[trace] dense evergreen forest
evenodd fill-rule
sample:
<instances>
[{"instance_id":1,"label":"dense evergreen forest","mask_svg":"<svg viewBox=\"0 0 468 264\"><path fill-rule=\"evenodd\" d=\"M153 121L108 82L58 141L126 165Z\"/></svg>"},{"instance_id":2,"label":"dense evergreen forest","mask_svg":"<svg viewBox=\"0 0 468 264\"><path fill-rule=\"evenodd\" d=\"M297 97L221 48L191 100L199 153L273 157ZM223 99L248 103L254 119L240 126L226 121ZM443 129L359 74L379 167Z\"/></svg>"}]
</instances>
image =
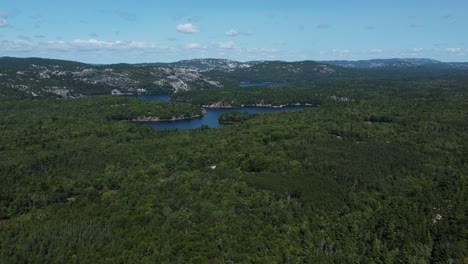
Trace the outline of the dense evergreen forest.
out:
<instances>
[{"instance_id":1,"label":"dense evergreen forest","mask_svg":"<svg viewBox=\"0 0 468 264\"><path fill-rule=\"evenodd\" d=\"M250 115L233 113L221 117L234 124L216 129L182 130L155 130L129 120L145 116L156 116L164 119L201 114L199 107L188 104L151 102L125 97L85 97L77 99L27 99L4 97L0 99L0 233L0 263L11 263L339 263L467 263L468 189L468 79L442 79L334 81L277 87L224 89L178 93L174 98L184 99L196 105L222 101L235 105L257 103L281 104L310 103L318 106L300 111Z\"/></svg>"},{"instance_id":2,"label":"dense evergreen forest","mask_svg":"<svg viewBox=\"0 0 468 264\"><path fill-rule=\"evenodd\" d=\"M445 94L449 91L455 94L463 94L468 86L468 82L467 78L441 79L428 79L414 78L407 80L394 80L375 78L348 80L317 81L306 84L295 83L287 85L281 85L264 87L220 88L213 90L193 90L180 92L171 95L171 100L178 101L189 102L196 105L208 105L221 102L225 105L236 107L240 107L243 105L268 105L277 106L297 104L315 106L319 106L325 101L339 101L344 102L358 100L383 100L388 97L392 98L396 96L400 97L437 96L440 94Z\"/></svg>"}]
</instances>

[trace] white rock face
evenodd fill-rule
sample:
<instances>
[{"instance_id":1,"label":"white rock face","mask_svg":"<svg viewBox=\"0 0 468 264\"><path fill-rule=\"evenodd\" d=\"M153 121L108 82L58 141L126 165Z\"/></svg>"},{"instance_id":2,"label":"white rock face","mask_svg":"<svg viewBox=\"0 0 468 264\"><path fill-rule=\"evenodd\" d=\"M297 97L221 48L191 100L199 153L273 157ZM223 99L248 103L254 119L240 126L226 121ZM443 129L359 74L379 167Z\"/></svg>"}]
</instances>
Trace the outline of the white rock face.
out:
<instances>
[{"instance_id":1,"label":"white rock face","mask_svg":"<svg viewBox=\"0 0 468 264\"><path fill-rule=\"evenodd\" d=\"M75 95L73 95L71 90L67 89L66 87L50 86L49 87L45 87L44 92L50 93L62 98L78 98L82 96L81 94Z\"/></svg>"},{"instance_id":2,"label":"white rock face","mask_svg":"<svg viewBox=\"0 0 468 264\"><path fill-rule=\"evenodd\" d=\"M113 89L111 92L112 95L121 95L124 94L117 89Z\"/></svg>"},{"instance_id":3,"label":"white rock face","mask_svg":"<svg viewBox=\"0 0 468 264\"><path fill-rule=\"evenodd\" d=\"M174 88L172 89L176 92L182 91L186 91L189 90L188 85L184 82L180 80L179 80L175 82L171 82L170 85Z\"/></svg>"},{"instance_id":4,"label":"white rock face","mask_svg":"<svg viewBox=\"0 0 468 264\"><path fill-rule=\"evenodd\" d=\"M125 66L121 67L115 66L97 66L81 64L73 65L60 65L48 64L47 62L31 64L24 69L7 72L2 71L0 74L0 85L27 94L35 96L50 94L54 94L61 97L73 97L73 91L90 89L94 92L98 91L102 87L103 91L116 90L111 92L111 94L143 93L152 93L152 88L157 89L163 88L170 89L175 92L181 91L185 91L196 88L203 89L206 87L222 87L220 83L204 76L203 71L208 68L219 68L234 69L237 67L248 67L249 65L242 65L239 63L226 60L212 60L208 59L195 62L201 65L205 65L203 69L192 67L163 67L157 66L153 67L141 66ZM188 64L192 64L192 61L187 61ZM68 87L64 89L65 82Z\"/></svg>"}]
</instances>

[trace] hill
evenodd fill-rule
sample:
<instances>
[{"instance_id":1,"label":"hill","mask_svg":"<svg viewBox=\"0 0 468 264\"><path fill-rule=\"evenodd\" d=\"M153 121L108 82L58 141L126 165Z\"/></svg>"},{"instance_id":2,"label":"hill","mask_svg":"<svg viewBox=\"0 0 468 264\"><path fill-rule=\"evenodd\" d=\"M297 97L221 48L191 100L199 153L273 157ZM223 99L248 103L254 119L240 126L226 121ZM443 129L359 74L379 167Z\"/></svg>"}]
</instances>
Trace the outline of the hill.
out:
<instances>
[{"instance_id":1,"label":"hill","mask_svg":"<svg viewBox=\"0 0 468 264\"><path fill-rule=\"evenodd\" d=\"M94 65L70 61L35 58L21 58L1 57L0 62L0 95L13 96L38 96L79 97L83 95L110 94L167 94L193 90L209 90L225 87L237 88L242 82L253 83L269 82L318 84L326 82L341 80L357 80L370 81L378 79L396 80L401 79L430 79L465 78L468 74L468 63L445 63L427 59L390 59L359 61L328 61L324 62L308 61L291 62L279 61L267 61L239 62L221 59L201 59L187 60L171 63L118 64L104 65Z\"/></svg>"},{"instance_id":2,"label":"hill","mask_svg":"<svg viewBox=\"0 0 468 264\"><path fill-rule=\"evenodd\" d=\"M200 74L195 70L180 68L149 66L138 66L127 64L99 65L100 66L68 61L34 58L19 58L1 57L0 62L0 94L5 95L38 96L77 97L82 95L107 94L169 93L203 87L216 87L221 85Z\"/></svg>"},{"instance_id":3,"label":"hill","mask_svg":"<svg viewBox=\"0 0 468 264\"><path fill-rule=\"evenodd\" d=\"M364 60L352 61L344 60L324 61L320 61L323 63L335 65L344 67L353 68L366 68L389 67L411 67L432 64L444 64L441 62L436 60L421 58L422 59L416 58L393 58L391 59L378 59Z\"/></svg>"},{"instance_id":4,"label":"hill","mask_svg":"<svg viewBox=\"0 0 468 264\"><path fill-rule=\"evenodd\" d=\"M184 60L176 62L170 63L149 63L135 64L138 66L159 66L181 68L185 68L199 71L203 72L215 70L227 71L228 72L234 70L238 68L247 68L260 62L245 62L245 63L224 59L217 59L207 58L205 59L200 59Z\"/></svg>"}]
</instances>

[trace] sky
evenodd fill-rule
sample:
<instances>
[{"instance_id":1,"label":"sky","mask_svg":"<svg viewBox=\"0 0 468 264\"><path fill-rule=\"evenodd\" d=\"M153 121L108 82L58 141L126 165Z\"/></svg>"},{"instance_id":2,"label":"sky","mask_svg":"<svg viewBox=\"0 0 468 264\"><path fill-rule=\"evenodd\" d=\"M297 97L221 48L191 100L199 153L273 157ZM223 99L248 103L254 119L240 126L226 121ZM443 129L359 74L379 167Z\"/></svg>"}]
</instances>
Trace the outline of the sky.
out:
<instances>
[{"instance_id":1,"label":"sky","mask_svg":"<svg viewBox=\"0 0 468 264\"><path fill-rule=\"evenodd\" d=\"M468 62L468 0L262 0L132 0L27 0L2 1L0 3L0 56L27 57L39 57L71 60L92 63L111 63L172 62L180 60L198 58L222 58L240 61L263 60L282 60L289 61L312 60L360 60L380 58L429 58L443 61Z\"/></svg>"}]
</instances>

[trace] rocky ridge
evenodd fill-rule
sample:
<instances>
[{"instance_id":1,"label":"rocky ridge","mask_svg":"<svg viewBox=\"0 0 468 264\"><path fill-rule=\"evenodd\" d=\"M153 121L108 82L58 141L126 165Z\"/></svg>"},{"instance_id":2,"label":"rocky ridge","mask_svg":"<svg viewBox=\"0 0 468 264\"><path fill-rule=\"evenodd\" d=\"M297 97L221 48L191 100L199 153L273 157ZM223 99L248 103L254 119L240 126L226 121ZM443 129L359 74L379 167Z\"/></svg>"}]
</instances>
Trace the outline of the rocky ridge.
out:
<instances>
[{"instance_id":1,"label":"rocky ridge","mask_svg":"<svg viewBox=\"0 0 468 264\"><path fill-rule=\"evenodd\" d=\"M33 96L54 96L68 98L79 97L83 95L102 94L136 94L159 93L171 93L193 89L214 88L223 86L218 82L207 77L196 70L183 68L159 67L146 67L124 64L99 66L83 64L61 66L60 61L35 59L33 63L27 63L27 59L16 59L8 58L9 65L1 62L6 58L0 58L0 94L19 94ZM20 61L20 65L14 65L16 60Z\"/></svg>"}]
</instances>

